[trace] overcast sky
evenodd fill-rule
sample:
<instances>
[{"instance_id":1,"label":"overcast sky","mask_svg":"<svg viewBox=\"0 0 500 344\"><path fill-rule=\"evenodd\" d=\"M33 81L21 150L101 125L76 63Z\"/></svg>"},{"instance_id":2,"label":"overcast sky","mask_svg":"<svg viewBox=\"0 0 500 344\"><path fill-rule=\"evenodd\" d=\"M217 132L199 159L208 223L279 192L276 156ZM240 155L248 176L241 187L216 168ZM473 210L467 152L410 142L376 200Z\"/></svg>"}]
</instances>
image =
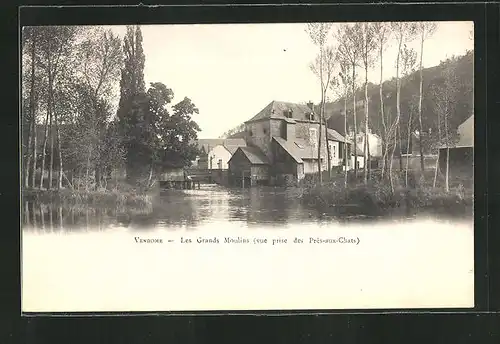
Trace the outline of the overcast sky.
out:
<instances>
[{"instance_id":1,"label":"overcast sky","mask_svg":"<svg viewBox=\"0 0 500 344\"><path fill-rule=\"evenodd\" d=\"M174 102L181 101L185 95L190 98L201 111L195 118L202 130L199 134L199 138L215 138L253 116L273 100L277 100L301 103L311 100L317 102L321 96L318 80L308 67L317 54L317 49L312 44L305 30L306 24L218 24L216 25L152 25L142 26L144 52L146 57L145 68L146 83L155 82L162 82L174 91ZM469 49L473 49L473 42L470 37L470 32L473 28L473 22L440 22L437 30L433 36L425 42L423 63L425 68L436 65L442 60L454 55L462 55ZM384 55L384 78L389 79L396 75L394 65L396 54L395 43ZM379 65L369 75L370 82L379 83ZM114 27L113 31L123 36L126 27ZM416 41L409 46L419 50L419 43Z\"/></svg>"}]
</instances>

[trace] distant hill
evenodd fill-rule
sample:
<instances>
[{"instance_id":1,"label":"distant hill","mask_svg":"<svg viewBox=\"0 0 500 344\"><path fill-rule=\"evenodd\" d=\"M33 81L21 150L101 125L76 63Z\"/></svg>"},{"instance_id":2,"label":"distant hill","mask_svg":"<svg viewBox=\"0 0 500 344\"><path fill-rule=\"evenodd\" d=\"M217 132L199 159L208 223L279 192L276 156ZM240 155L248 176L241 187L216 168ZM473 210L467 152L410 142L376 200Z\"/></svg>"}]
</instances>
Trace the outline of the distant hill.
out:
<instances>
[{"instance_id":1,"label":"distant hill","mask_svg":"<svg viewBox=\"0 0 500 344\"><path fill-rule=\"evenodd\" d=\"M451 131L456 131L459 125L469 118L473 113L473 68L473 51L469 51L465 55L451 58L436 66L423 69L423 94L422 115L423 129L427 132L430 128L433 133L437 133L437 116L432 91L434 87L443 86L443 71L446 66L454 67L460 87L456 91L454 106L449 123ZM413 120L417 118L420 76L418 69L414 72L402 79L401 94L401 119L402 139L406 140L406 128L408 121L408 113L412 111ZM383 128L380 112L379 84L368 83L369 109L369 122L370 128L374 133L381 135ZM344 97L326 104L326 118L328 118L328 127L334 129L344 136ZM391 123L396 115L396 78L383 82L384 106L386 116ZM359 85L356 94L356 114L358 129L364 126L364 85ZM243 123L223 134L219 138L241 138L245 128ZM353 127L353 119L352 112L353 106L352 97L347 98L348 130ZM319 106L315 104L315 111L319 114Z\"/></svg>"},{"instance_id":2,"label":"distant hill","mask_svg":"<svg viewBox=\"0 0 500 344\"><path fill-rule=\"evenodd\" d=\"M437 132L437 117L432 89L443 85L443 71L446 65L454 67L459 83L455 96L456 101L449 122L451 130L456 131L459 125L473 114L473 51L469 51L466 55L449 59L434 67L423 69L423 93L422 114L423 130L428 131L430 127L433 132ZM401 120L402 128L406 128L408 121L408 114L411 110L415 120L418 113L419 81L420 83L419 70L402 79L401 90L401 110L402 116ZM380 104L379 85L369 83L368 87L369 107L369 124L372 131L380 135L383 127L380 112ZM344 134L344 98L340 98L336 102L326 104L326 115L328 119L328 126ZM385 114L393 120L396 114L396 78L383 82ZM356 93L356 116L358 128L364 124L364 86L360 85ZM348 127L353 127L353 118L352 113L353 105L352 97L348 97L347 102Z\"/></svg>"}]
</instances>

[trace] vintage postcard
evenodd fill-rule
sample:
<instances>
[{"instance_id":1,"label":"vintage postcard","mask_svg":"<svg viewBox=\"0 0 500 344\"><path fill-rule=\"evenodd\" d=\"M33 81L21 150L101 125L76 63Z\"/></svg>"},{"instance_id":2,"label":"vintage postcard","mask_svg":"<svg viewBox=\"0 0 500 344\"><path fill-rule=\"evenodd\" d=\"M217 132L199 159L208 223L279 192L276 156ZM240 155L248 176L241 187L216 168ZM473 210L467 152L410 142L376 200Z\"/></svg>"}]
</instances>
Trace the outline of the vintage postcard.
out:
<instances>
[{"instance_id":1,"label":"vintage postcard","mask_svg":"<svg viewBox=\"0 0 500 344\"><path fill-rule=\"evenodd\" d=\"M28 26L22 28L21 82L22 222L22 312L31 312L237 311L379 309L468 308L474 307L474 223L473 219L474 121L474 61L473 22L394 22L93 26Z\"/></svg>"}]
</instances>

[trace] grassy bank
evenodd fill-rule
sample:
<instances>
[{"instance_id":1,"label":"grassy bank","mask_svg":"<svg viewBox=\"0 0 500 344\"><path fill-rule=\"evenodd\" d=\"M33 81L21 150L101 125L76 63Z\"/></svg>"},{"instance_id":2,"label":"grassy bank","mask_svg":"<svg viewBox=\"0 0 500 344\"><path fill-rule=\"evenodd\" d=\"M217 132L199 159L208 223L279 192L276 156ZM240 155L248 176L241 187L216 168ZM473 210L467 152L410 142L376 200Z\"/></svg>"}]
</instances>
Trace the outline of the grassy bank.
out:
<instances>
[{"instance_id":1,"label":"grassy bank","mask_svg":"<svg viewBox=\"0 0 500 344\"><path fill-rule=\"evenodd\" d=\"M447 193L443 186L433 187L433 176L426 176L422 178L413 175L411 186L405 188L404 175L396 178L393 193L389 182L376 177L365 185L360 178L356 181L351 179L346 187L344 181L344 177L340 176L320 185L312 183L303 186L301 200L309 206L326 213L347 212L374 216L390 214L396 209L406 208L421 211L436 211L448 214L470 212L472 215L473 203L473 192L472 187L466 187L458 180L454 180Z\"/></svg>"},{"instance_id":2,"label":"grassy bank","mask_svg":"<svg viewBox=\"0 0 500 344\"><path fill-rule=\"evenodd\" d=\"M23 201L46 203L61 203L71 205L76 205L80 204L94 206L115 206L120 207L124 206L137 207L146 207L150 205L152 201L152 196L147 193L139 193L132 191L114 191L108 190L86 191L80 191L68 189L54 190L24 189L22 193Z\"/></svg>"}]
</instances>

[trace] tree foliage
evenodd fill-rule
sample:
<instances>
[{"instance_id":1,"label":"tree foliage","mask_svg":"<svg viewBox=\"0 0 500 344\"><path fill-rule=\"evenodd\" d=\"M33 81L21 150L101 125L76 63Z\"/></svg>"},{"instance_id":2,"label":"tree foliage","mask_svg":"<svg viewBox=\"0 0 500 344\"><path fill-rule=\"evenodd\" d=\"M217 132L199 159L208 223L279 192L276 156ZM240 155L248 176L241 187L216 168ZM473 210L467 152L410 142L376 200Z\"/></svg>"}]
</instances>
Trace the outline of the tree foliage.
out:
<instances>
[{"instance_id":1,"label":"tree foliage","mask_svg":"<svg viewBox=\"0 0 500 344\"><path fill-rule=\"evenodd\" d=\"M61 27L28 27L23 30L22 45L22 107L21 111L23 127L22 135L24 162L23 168L32 170L33 182L25 173L25 187L52 186L52 170L56 169L59 182L55 185L89 190L101 187L109 187L108 180L123 168L132 167L131 174L133 178L143 173L141 167L158 172L165 166L187 166L197 153L195 143L199 128L191 116L200 112L188 98L169 108L173 98L173 91L160 82L152 83L146 92L143 69L145 63L140 26L128 27L123 41L111 30L101 27ZM114 105L118 99L118 108ZM47 169L49 178L47 183Z\"/></svg>"},{"instance_id":2,"label":"tree foliage","mask_svg":"<svg viewBox=\"0 0 500 344\"><path fill-rule=\"evenodd\" d=\"M198 109L189 98L185 97L182 101L173 106L173 112L167 121L163 122L161 127L164 134L162 138L163 145L160 148L161 155L160 156L163 167L177 167L188 166L196 157L199 153L196 143L198 133L200 129L196 122L192 118L192 116L199 113Z\"/></svg>"}]
</instances>

